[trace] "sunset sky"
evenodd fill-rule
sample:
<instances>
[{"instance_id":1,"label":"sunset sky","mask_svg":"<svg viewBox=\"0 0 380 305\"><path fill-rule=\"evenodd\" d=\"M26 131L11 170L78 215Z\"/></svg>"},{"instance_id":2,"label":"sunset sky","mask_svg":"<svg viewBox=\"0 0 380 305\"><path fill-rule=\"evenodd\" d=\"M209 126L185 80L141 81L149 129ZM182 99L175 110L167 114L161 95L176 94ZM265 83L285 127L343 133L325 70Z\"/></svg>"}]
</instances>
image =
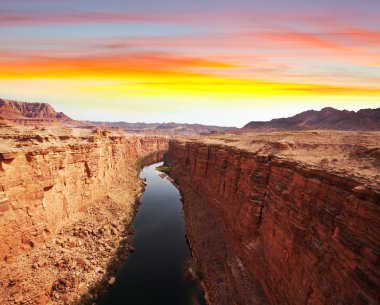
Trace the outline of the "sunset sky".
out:
<instances>
[{"instance_id":1,"label":"sunset sky","mask_svg":"<svg viewBox=\"0 0 380 305\"><path fill-rule=\"evenodd\" d=\"M46 102L75 119L101 120L108 121L182 122L241 126L252 120L262 120L293 115L306 109L320 109L326 106L351 110L380 107L380 0L183 0L112 0L108 1L92 0L14 0L10 1L0 0L0 97L16 100Z\"/></svg>"}]
</instances>

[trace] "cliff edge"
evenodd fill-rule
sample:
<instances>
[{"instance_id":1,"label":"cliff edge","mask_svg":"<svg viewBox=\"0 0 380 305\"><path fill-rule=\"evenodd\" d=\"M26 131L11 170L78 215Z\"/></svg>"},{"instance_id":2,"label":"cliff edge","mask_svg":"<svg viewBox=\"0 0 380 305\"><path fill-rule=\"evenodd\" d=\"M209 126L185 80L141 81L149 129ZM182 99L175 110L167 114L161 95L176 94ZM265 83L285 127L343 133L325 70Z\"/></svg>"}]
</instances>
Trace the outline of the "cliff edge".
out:
<instances>
[{"instance_id":1,"label":"cliff edge","mask_svg":"<svg viewBox=\"0 0 380 305\"><path fill-rule=\"evenodd\" d=\"M133 232L128 226L132 221L135 208L135 202L142 190L137 165L143 163L144 157L155 161L161 159L167 147L167 139L163 137L129 136L121 132L110 132L105 130L55 127L44 128L16 127L0 127L0 300L0 304L72 304L82 301L93 302L97 297L96 283L100 283L100 288L104 288L119 266L127 257L129 249L128 241Z\"/></svg>"},{"instance_id":2,"label":"cliff edge","mask_svg":"<svg viewBox=\"0 0 380 305\"><path fill-rule=\"evenodd\" d=\"M194 258L191 266L205 288L209 304L226 305L269 304L314 305L337 304L377 304L380 299L380 277L378 271L380 248L380 133L330 132L312 132L288 133L253 134L242 136L224 136L170 140L166 162L171 168L171 175L177 182L183 194L187 234Z\"/></svg>"}]
</instances>

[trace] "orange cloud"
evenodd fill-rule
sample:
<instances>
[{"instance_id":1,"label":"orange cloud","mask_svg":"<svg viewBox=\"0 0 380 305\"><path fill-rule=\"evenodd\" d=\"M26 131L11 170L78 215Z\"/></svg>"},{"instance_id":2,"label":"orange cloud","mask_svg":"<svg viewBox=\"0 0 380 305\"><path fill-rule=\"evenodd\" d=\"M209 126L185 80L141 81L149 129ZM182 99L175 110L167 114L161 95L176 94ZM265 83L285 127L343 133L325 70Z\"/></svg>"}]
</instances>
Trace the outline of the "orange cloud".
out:
<instances>
[{"instance_id":1,"label":"orange cloud","mask_svg":"<svg viewBox=\"0 0 380 305\"><path fill-rule=\"evenodd\" d=\"M221 62L196 57L176 56L171 54L159 53L136 53L117 56L100 56L89 58L46 58L42 57L19 61L3 62L0 67L0 78L21 80L34 79L55 79L68 80L74 82L78 80L92 80L96 82L103 82L107 85L89 85L84 89L90 92L107 92L107 94L114 94L118 91L121 95L134 96L184 96L189 97L194 96L205 96L221 98L229 98L233 97L248 98L275 96L287 97L305 95L380 95L380 88L371 88L364 86L332 86L319 84L291 83L276 79L269 81L262 81L251 79L239 79L239 74L234 77L225 76L216 74L215 70L235 67Z\"/></svg>"},{"instance_id":2,"label":"orange cloud","mask_svg":"<svg viewBox=\"0 0 380 305\"><path fill-rule=\"evenodd\" d=\"M70 76L74 77L83 76L99 76L105 73L115 76L120 76L141 73L173 73L193 68L228 68L233 66L226 63L195 57L188 57L161 53L135 53L112 56L102 56L81 58L75 57L59 58L26 56L20 59L8 60L2 62L0 68L0 75L4 78L37 78ZM11 55L8 51L0 55Z\"/></svg>"}]
</instances>

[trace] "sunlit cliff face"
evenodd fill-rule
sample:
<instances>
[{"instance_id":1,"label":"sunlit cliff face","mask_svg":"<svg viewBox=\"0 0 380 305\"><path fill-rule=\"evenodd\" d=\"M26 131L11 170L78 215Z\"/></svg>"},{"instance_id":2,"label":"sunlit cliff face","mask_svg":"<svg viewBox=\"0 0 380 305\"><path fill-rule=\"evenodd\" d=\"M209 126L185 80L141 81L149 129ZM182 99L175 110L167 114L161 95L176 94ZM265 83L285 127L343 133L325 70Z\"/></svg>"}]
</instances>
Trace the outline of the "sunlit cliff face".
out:
<instances>
[{"instance_id":1,"label":"sunlit cliff face","mask_svg":"<svg viewBox=\"0 0 380 305\"><path fill-rule=\"evenodd\" d=\"M380 2L368 0L360 1L326 0L309 2L293 0L263 2L254 0L222 1L131 1L33 1L18 0L1 4L0 25L0 97L33 101L48 101L67 114L79 119L166 121L181 121L241 125L253 119L257 120L289 115L311 108L319 109L325 106L354 109L379 106L380 90L380 20Z\"/></svg>"}]
</instances>

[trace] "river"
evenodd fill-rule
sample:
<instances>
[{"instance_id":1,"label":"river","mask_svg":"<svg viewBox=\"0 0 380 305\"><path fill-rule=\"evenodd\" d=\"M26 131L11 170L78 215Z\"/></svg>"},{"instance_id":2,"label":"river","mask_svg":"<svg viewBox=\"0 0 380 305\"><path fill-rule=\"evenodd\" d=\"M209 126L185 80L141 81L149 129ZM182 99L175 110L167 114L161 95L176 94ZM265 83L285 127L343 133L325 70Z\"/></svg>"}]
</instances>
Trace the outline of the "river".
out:
<instances>
[{"instance_id":1,"label":"river","mask_svg":"<svg viewBox=\"0 0 380 305\"><path fill-rule=\"evenodd\" d=\"M97 304L102 305L190 305L205 304L201 293L194 283L184 277L184 264L191 255L185 236L185 223L183 218L181 197L177 188L166 178L161 178L155 168L163 163L157 163L143 168L140 173L140 177L146 179L147 185L141 199L141 203L133 223L136 234L132 242L136 252L130 254L125 264L116 275L116 282Z\"/></svg>"}]
</instances>

